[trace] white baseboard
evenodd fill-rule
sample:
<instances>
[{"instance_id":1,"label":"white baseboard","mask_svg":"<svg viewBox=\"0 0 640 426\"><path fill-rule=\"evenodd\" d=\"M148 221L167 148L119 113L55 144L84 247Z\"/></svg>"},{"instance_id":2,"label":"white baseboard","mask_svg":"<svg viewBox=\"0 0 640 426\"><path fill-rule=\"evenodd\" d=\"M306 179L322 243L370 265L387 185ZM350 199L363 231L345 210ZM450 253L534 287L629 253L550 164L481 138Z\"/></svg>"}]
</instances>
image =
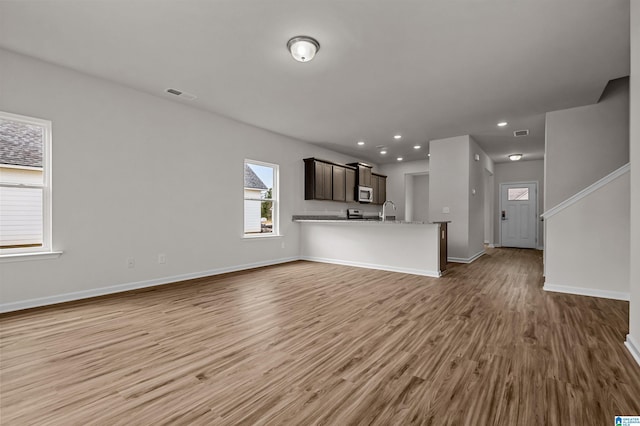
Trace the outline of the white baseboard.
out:
<instances>
[{"instance_id":1,"label":"white baseboard","mask_svg":"<svg viewBox=\"0 0 640 426\"><path fill-rule=\"evenodd\" d=\"M92 289L38 298L0 304L0 313L12 312L20 310L78 300L122 292L150 287L199 278L232 272L273 265L299 260L299 257L291 257L266 261L220 268L197 272L159 278Z\"/></svg>"},{"instance_id":2,"label":"white baseboard","mask_svg":"<svg viewBox=\"0 0 640 426\"><path fill-rule=\"evenodd\" d=\"M630 297L630 293L603 290L570 286L556 285L545 282L543 288L546 291L555 292L578 295L611 299L618 300L629 301Z\"/></svg>"},{"instance_id":3,"label":"white baseboard","mask_svg":"<svg viewBox=\"0 0 640 426\"><path fill-rule=\"evenodd\" d=\"M544 246L539 246L535 248L537 249L536 250L544 251L542 250L544 250Z\"/></svg>"},{"instance_id":4,"label":"white baseboard","mask_svg":"<svg viewBox=\"0 0 640 426\"><path fill-rule=\"evenodd\" d=\"M468 258L447 257L447 261L449 262L458 263L464 263L466 264L471 263L486 253L484 250L483 250Z\"/></svg>"},{"instance_id":5,"label":"white baseboard","mask_svg":"<svg viewBox=\"0 0 640 426\"><path fill-rule=\"evenodd\" d=\"M300 259L303 260L325 263L336 264L340 265L357 267L369 269L383 270L393 272L397 272L430 277L441 277L440 271L436 271L421 269L398 267L386 265L374 264L341 260L337 259L324 258L308 256L301 256Z\"/></svg>"},{"instance_id":6,"label":"white baseboard","mask_svg":"<svg viewBox=\"0 0 640 426\"><path fill-rule=\"evenodd\" d=\"M491 242L488 240L484 240L484 244L488 244L487 245Z\"/></svg>"},{"instance_id":7,"label":"white baseboard","mask_svg":"<svg viewBox=\"0 0 640 426\"><path fill-rule=\"evenodd\" d=\"M502 246L500 244L496 244L492 243L487 246L490 248L498 248Z\"/></svg>"},{"instance_id":8,"label":"white baseboard","mask_svg":"<svg viewBox=\"0 0 640 426\"><path fill-rule=\"evenodd\" d=\"M629 333L626 337L625 345L639 366L640 364L640 345L637 344Z\"/></svg>"}]
</instances>

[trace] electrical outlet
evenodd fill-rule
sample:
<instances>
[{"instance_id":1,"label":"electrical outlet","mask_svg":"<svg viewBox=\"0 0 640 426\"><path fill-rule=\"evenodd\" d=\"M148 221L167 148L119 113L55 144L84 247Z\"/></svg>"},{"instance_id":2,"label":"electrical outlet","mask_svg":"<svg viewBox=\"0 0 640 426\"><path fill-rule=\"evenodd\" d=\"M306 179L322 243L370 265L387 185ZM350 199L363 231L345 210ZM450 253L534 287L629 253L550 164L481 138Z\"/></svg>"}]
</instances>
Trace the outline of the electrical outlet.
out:
<instances>
[{"instance_id":1,"label":"electrical outlet","mask_svg":"<svg viewBox=\"0 0 640 426\"><path fill-rule=\"evenodd\" d=\"M130 257L131 258L127 258L126 263L128 268L135 268L135 259Z\"/></svg>"},{"instance_id":2,"label":"electrical outlet","mask_svg":"<svg viewBox=\"0 0 640 426\"><path fill-rule=\"evenodd\" d=\"M449 214L450 212L450 208L448 207L443 207L442 209L442 213L445 214Z\"/></svg>"},{"instance_id":3,"label":"electrical outlet","mask_svg":"<svg viewBox=\"0 0 640 426\"><path fill-rule=\"evenodd\" d=\"M158 263L161 264L165 264L166 262L166 255L162 253L160 254L158 254Z\"/></svg>"}]
</instances>

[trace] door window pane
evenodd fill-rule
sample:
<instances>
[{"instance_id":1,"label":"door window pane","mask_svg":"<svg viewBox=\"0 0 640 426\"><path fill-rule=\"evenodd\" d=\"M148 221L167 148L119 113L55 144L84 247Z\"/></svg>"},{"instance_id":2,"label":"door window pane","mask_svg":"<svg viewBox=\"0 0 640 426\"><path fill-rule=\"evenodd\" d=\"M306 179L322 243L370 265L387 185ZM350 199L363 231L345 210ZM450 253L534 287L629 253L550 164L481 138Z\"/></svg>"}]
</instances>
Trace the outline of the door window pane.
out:
<instances>
[{"instance_id":1,"label":"door window pane","mask_svg":"<svg viewBox=\"0 0 640 426\"><path fill-rule=\"evenodd\" d=\"M523 188L508 188L508 201L515 201L522 200L524 201L529 200L529 188L525 187Z\"/></svg>"}]
</instances>

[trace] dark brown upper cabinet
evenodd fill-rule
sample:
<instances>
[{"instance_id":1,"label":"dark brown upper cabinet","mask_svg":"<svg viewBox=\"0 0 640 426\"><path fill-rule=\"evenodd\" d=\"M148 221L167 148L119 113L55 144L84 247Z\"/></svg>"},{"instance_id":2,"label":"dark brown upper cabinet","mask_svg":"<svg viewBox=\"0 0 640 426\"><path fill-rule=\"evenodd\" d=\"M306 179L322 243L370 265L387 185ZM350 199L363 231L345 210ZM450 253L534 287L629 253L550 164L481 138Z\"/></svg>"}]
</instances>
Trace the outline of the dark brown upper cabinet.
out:
<instances>
[{"instance_id":1,"label":"dark brown upper cabinet","mask_svg":"<svg viewBox=\"0 0 640 426\"><path fill-rule=\"evenodd\" d=\"M355 169L347 166L313 158L304 159L305 169L305 200L329 200L347 202L353 202L355 191Z\"/></svg>"},{"instance_id":2,"label":"dark brown upper cabinet","mask_svg":"<svg viewBox=\"0 0 640 426\"><path fill-rule=\"evenodd\" d=\"M386 201L386 181L387 177L383 175L372 173L372 183L371 187L373 188L373 200L372 204L381 205Z\"/></svg>"},{"instance_id":3,"label":"dark brown upper cabinet","mask_svg":"<svg viewBox=\"0 0 640 426\"><path fill-rule=\"evenodd\" d=\"M372 166L364 163L349 163L348 166L356 167L357 171L357 175L356 186L361 186L372 187Z\"/></svg>"},{"instance_id":4,"label":"dark brown upper cabinet","mask_svg":"<svg viewBox=\"0 0 640 426\"><path fill-rule=\"evenodd\" d=\"M333 182L332 186L333 190L332 200L337 201L346 201L346 168L341 166L333 165L332 168L332 176Z\"/></svg>"},{"instance_id":5,"label":"dark brown upper cabinet","mask_svg":"<svg viewBox=\"0 0 640 426\"><path fill-rule=\"evenodd\" d=\"M345 170L345 185L346 193L345 202L355 202L356 186L356 170L348 167Z\"/></svg>"},{"instance_id":6,"label":"dark brown upper cabinet","mask_svg":"<svg viewBox=\"0 0 640 426\"><path fill-rule=\"evenodd\" d=\"M305 158L304 162L305 166L305 200L330 200L351 203L356 202L357 186L365 186L373 188L374 200L372 204L382 204L386 199L386 176L372 173L371 166L363 163L355 163L344 165L314 158Z\"/></svg>"},{"instance_id":7,"label":"dark brown upper cabinet","mask_svg":"<svg viewBox=\"0 0 640 426\"><path fill-rule=\"evenodd\" d=\"M305 165L305 200L331 200L333 194L332 181L332 165L324 162L318 161L312 158L304 159Z\"/></svg>"}]
</instances>

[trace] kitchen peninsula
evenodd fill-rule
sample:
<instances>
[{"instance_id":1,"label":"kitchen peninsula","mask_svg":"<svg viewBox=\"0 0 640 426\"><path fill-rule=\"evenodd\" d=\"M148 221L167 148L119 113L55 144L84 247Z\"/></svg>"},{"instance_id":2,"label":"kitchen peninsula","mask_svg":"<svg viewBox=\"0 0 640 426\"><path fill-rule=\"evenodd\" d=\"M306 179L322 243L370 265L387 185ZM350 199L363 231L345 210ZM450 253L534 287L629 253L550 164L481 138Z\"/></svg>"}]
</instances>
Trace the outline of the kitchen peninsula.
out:
<instances>
[{"instance_id":1,"label":"kitchen peninsula","mask_svg":"<svg viewBox=\"0 0 640 426\"><path fill-rule=\"evenodd\" d=\"M434 277L440 277L446 268L446 223L433 223L371 220L363 219L355 220L342 217L294 216L293 221L299 223L301 228L301 259L398 272ZM444 248L444 258L440 250Z\"/></svg>"}]
</instances>

